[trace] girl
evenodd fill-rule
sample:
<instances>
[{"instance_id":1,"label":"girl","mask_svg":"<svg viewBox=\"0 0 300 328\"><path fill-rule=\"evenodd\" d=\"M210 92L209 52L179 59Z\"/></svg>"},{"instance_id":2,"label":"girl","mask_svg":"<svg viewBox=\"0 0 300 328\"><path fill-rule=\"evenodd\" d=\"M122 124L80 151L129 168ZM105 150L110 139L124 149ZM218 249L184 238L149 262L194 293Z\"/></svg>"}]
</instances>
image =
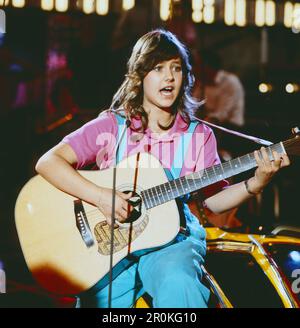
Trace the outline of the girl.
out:
<instances>
[{"instance_id":1,"label":"girl","mask_svg":"<svg viewBox=\"0 0 300 328\"><path fill-rule=\"evenodd\" d=\"M146 34L137 41L128 63L128 72L123 83L115 95L109 110L102 113L98 117L64 138L61 142L41 157L36 166L36 171L56 187L99 208L110 225L112 190L96 185L82 177L74 168L78 169L88 164L96 163L101 170L111 164L115 154L115 141L118 136L118 122L124 115L131 121L124 137L127 143L126 151L122 156L132 155L140 151L148 151L160 160L170 180L219 163L214 134L208 127L195 121L193 115L198 104L190 95L194 80L186 48L172 33L159 29ZM179 233L172 244L131 261L128 267L113 280L112 307L131 307L139 296L146 292L153 298L153 307L195 307L207 307L209 292L201 282L202 274L200 266L204 261L206 244L205 239L205 230L191 213L186 203L186 198L181 198L178 202L178 208L187 230L186 234ZM225 180L202 190L205 205L216 214L238 206L254 195L260 193L280 167L289 165L289 157L274 152L274 162L269 160L266 150L261 148L262 157L255 153L258 166L253 177L245 183L239 183L228 187ZM100 288L98 283L90 290L81 295L82 305L92 307L107 307L108 286ZM118 191L116 196L115 215L118 222L125 222L129 214L127 210L131 194L126 194ZM182 138L189 136L189 141L183 146ZM183 153L184 146L184 156L177 156Z\"/></svg>"}]
</instances>

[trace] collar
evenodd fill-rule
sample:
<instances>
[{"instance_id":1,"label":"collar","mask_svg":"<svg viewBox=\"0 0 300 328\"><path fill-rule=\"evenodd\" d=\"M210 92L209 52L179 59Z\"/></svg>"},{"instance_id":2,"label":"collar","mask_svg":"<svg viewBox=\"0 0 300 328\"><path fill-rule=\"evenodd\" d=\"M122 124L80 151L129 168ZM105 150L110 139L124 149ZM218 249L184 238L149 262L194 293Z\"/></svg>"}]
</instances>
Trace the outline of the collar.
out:
<instances>
[{"instance_id":1,"label":"collar","mask_svg":"<svg viewBox=\"0 0 300 328\"><path fill-rule=\"evenodd\" d=\"M175 119L175 121L173 125L170 130L169 130L164 133L159 133L151 132L153 131L149 128L145 129L145 134L148 138L156 140L159 142L174 142L174 139L177 138L188 129L188 125L184 120L181 114L177 113ZM141 127L141 120L136 117L132 119L132 123L135 129L136 128L137 129ZM135 134L139 135L140 133L137 132L133 132L134 136Z\"/></svg>"}]
</instances>

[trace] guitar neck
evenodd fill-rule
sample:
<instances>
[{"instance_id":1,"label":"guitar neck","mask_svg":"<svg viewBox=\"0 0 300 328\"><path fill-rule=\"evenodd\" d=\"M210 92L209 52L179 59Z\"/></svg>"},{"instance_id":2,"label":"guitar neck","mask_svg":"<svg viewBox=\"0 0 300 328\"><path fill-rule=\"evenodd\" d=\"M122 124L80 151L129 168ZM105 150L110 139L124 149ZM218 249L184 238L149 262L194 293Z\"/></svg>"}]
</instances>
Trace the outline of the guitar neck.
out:
<instances>
[{"instance_id":1,"label":"guitar neck","mask_svg":"<svg viewBox=\"0 0 300 328\"><path fill-rule=\"evenodd\" d=\"M149 209L179 197L203 188L225 179L249 170L257 166L254 154L254 152L236 158L202 170L173 180L157 186L144 190L142 194L146 208ZM281 153L285 153L285 149L282 142L274 144L269 147L266 147L270 160L273 160L272 150ZM258 155L262 156L260 150Z\"/></svg>"}]
</instances>

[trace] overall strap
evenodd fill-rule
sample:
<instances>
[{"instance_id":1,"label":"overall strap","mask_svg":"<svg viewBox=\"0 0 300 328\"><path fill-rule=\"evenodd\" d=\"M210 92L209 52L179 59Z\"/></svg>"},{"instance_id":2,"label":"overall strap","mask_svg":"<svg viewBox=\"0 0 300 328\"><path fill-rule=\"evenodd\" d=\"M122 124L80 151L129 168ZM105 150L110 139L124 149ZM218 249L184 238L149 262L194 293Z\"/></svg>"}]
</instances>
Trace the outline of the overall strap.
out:
<instances>
[{"instance_id":1,"label":"overall strap","mask_svg":"<svg viewBox=\"0 0 300 328\"><path fill-rule=\"evenodd\" d=\"M188 131L187 131L181 135L177 148L174 155L174 159L170 170L166 169L165 170L166 173L169 180L172 180L180 177L180 175L187 153L191 139L196 127L198 124L198 122L192 121L189 126Z\"/></svg>"},{"instance_id":2,"label":"overall strap","mask_svg":"<svg viewBox=\"0 0 300 328\"><path fill-rule=\"evenodd\" d=\"M169 181L180 177L180 175L189 146L193 134L198 123L197 121L192 121L189 126L188 130L181 135L177 148L174 155L174 159L170 170L165 168L165 171ZM118 133L116 142L116 146L118 144L123 130L126 124L126 118L118 113L114 113L117 120L118 126ZM118 154L116 160L117 165L123 158L125 154L126 148L127 139L125 136L121 141L119 148Z\"/></svg>"},{"instance_id":3,"label":"overall strap","mask_svg":"<svg viewBox=\"0 0 300 328\"><path fill-rule=\"evenodd\" d=\"M122 132L126 125L126 119L122 114L116 113L115 112L115 116L117 120L118 126L118 132L116 141L116 145L118 145L122 134ZM127 141L127 138L126 133L125 135L121 141L118 152L116 160L116 165L122 160L125 154Z\"/></svg>"}]
</instances>

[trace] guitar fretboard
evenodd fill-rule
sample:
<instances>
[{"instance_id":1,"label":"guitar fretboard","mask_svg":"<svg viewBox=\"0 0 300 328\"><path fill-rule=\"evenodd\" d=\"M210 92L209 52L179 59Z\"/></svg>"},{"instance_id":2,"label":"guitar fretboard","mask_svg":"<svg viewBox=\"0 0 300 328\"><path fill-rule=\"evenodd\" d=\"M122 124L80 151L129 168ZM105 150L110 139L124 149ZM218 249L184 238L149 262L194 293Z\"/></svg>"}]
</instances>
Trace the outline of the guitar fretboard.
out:
<instances>
[{"instance_id":1,"label":"guitar fretboard","mask_svg":"<svg viewBox=\"0 0 300 328\"><path fill-rule=\"evenodd\" d=\"M178 178L160 185L147 189L142 192L142 197L146 207L148 209L152 208L189 193L203 188L230 177L249 170L257 166L256 160L253 152L219 164L188 175L183 177ZM269 147L266 147L270 160L273 160L272 150L281 153L286 153L283 144L281 143L274 144ZM262 156L260 150L258 155Z\"/></svg>"}]
</instances>

